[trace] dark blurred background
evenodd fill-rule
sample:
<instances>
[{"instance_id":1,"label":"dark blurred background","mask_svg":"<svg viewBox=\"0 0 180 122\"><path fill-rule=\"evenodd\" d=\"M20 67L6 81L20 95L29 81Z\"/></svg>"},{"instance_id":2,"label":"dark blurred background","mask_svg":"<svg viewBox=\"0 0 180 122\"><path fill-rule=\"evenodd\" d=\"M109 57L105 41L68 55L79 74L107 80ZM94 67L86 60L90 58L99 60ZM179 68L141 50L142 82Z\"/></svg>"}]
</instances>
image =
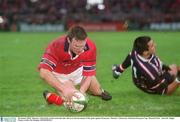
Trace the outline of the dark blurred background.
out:
<instances>
[{"instance_id":1,"label":"dark blurred background","mask_svg":"<svg viewBox=\"0 0 180 122\"><path fill-rule=\"evenodd\" d=\"M67 30L71 26L75 24L79 24L83 26L87 29L91 31L117 31L136 30L180 30L180 0L0 0L0 31L62 31Z\"/></svg>"}]
</instances>

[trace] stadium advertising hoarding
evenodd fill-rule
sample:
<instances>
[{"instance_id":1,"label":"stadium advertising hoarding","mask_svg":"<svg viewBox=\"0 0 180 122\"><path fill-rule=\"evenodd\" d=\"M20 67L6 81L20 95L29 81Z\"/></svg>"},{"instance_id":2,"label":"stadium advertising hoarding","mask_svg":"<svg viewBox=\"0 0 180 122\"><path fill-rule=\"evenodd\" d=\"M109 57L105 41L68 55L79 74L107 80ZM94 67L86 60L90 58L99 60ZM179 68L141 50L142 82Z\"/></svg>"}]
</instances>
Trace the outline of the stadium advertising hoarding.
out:
<instances>
[{"instance_id":1,"label":"stadium advertising hoarding","mask_svg":"<svg viewBox=\"0 0 180 122\"><path fill-rule=\"evenodd\" d=\"M64 25L62 24L40 24L42 25L38 24L31 24L21 23L19 27L20 27L20 31L23 32L57 32L58 31L59 32L64 31Z\"/></svg>"},{"instance_id":2,"label":"stadium advertising hoarding","mask_svg":"<svg viewBox=\"0 0 180 122\"><path fill-rule=\"evenodd\" d=\"M69 22L68 24L68 28L69 28L74 25L79 25L83 27L88 31L126 31L128 27L127 23L119 22L96 22L98 23L92 22L82 22L78 23L74 22Z\"/></svg>"},{"instance_id":3,"label":"stadium advertising hoarding","mask_svg":"<svg viewBox=\"0 0 180 122\"><path fill-rule=\"evenodd\" d=\"M176 22L178 23L151 23L150 25L150 29L153 30L176 30L174 31L180 30L180 22Z\"/></svg>"}]
</instances>

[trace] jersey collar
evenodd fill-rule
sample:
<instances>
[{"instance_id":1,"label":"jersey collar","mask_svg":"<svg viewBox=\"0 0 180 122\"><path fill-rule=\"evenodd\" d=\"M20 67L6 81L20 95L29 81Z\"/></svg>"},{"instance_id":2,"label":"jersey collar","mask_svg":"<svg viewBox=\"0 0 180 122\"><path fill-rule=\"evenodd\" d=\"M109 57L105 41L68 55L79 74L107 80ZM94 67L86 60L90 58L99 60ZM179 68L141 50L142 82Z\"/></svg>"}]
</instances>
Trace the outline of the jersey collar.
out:
<instances>
[{"instance_id":1,"label":"jersey collar","mask_svg":"<svg viewBox=\"0 0 180 122\"><path fill-rule=\"evenodd\" d=\"M154 56L155 55L150 55L152 56L148 59L145 58L138 54L137 53L137 57L144 62L150 62Z\"/></svg>"},{"instance_id":2,"label":"jersey collar","mask_svg":"<svg viewBox=\"0 0 180 122\"><path fill-rule=\"evenodd\" d=\"M64 43L64 51L67 52L68 52L69 46L68 40L66 39Z\"/></svg>"}]
</instances>

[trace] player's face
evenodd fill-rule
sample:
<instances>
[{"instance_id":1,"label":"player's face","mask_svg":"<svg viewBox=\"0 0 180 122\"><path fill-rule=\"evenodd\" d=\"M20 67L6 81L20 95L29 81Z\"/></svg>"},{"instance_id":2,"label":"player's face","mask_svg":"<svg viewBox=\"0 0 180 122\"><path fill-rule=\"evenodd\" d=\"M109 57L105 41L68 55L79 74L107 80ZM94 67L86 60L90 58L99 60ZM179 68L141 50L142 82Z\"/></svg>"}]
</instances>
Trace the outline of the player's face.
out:
<instances>
[{"instance_id":1,"label":"player's face","mask_svg":"<svg viewBox=\"0 0 180 122\"><path fill-rule=\"evenodd\" d=\"M73 38L70 43L70 50L76 54L78 55L82 53L84 50L86 43L86 41L84 40L77 40L74 38Z\"/></svg>"},{"instance_id":2,"label":"player's face","mask_svg":"<svg viewBox=\"0 0 180 122\"><path fill-rule=\"evenodd\" d=\"M149 51L148 49L149 54L155 54L156 50L156 45L154 41L152 40L151 39L148 43Z\"/></svg>"}]
</instances>

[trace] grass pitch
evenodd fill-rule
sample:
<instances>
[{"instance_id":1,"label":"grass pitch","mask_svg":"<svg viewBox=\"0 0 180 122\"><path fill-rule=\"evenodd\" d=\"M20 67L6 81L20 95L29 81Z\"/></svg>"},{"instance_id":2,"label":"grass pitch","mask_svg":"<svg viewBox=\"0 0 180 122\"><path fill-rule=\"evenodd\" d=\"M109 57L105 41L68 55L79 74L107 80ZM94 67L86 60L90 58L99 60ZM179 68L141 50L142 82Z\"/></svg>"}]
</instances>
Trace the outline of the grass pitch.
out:
<instances>
[{"instance_id":1,"label":"grass pitch","mask_svg":"<svg viewBox=\"0 0 180 122\"><path fill-rule=\"evenodd\" d=\"M180 88L171 96L150 95L141 91L137 88L134 85L131 78L131 72L130 68L124 72L124 74L117 80L113 79L111 73L111 65L115 63L121 63L132 48L133 41L137 36L144 35L149 35L154 39L157 45L157 54L165 64L170 64L175 63L180 65L180 42L179 38L180 32L145 32L89 32L88 34L90 38L94 40L97 46L97 77L103 88L110 92L114 98L110 101L103 101L97 97L89 96L89 101L88 106L82 113L72 113L64 108L63 106L59 107L52 105L47 105L43 98L42 93L45 89L54 90L40 79L37 70L37 66L39 63L42 54L49 41L53 40L64 33L0 33L0 116L17 116L15 117L25 116L29 117L34 116L56 116L60 117L65 116L69 116L73 117L78 116L86 117L90 116L96 117L100 117L104 116L109 117L135 117L149 116L153 117L158 116L165 116L180 117Z\"/></svg>"}]
</instances>

